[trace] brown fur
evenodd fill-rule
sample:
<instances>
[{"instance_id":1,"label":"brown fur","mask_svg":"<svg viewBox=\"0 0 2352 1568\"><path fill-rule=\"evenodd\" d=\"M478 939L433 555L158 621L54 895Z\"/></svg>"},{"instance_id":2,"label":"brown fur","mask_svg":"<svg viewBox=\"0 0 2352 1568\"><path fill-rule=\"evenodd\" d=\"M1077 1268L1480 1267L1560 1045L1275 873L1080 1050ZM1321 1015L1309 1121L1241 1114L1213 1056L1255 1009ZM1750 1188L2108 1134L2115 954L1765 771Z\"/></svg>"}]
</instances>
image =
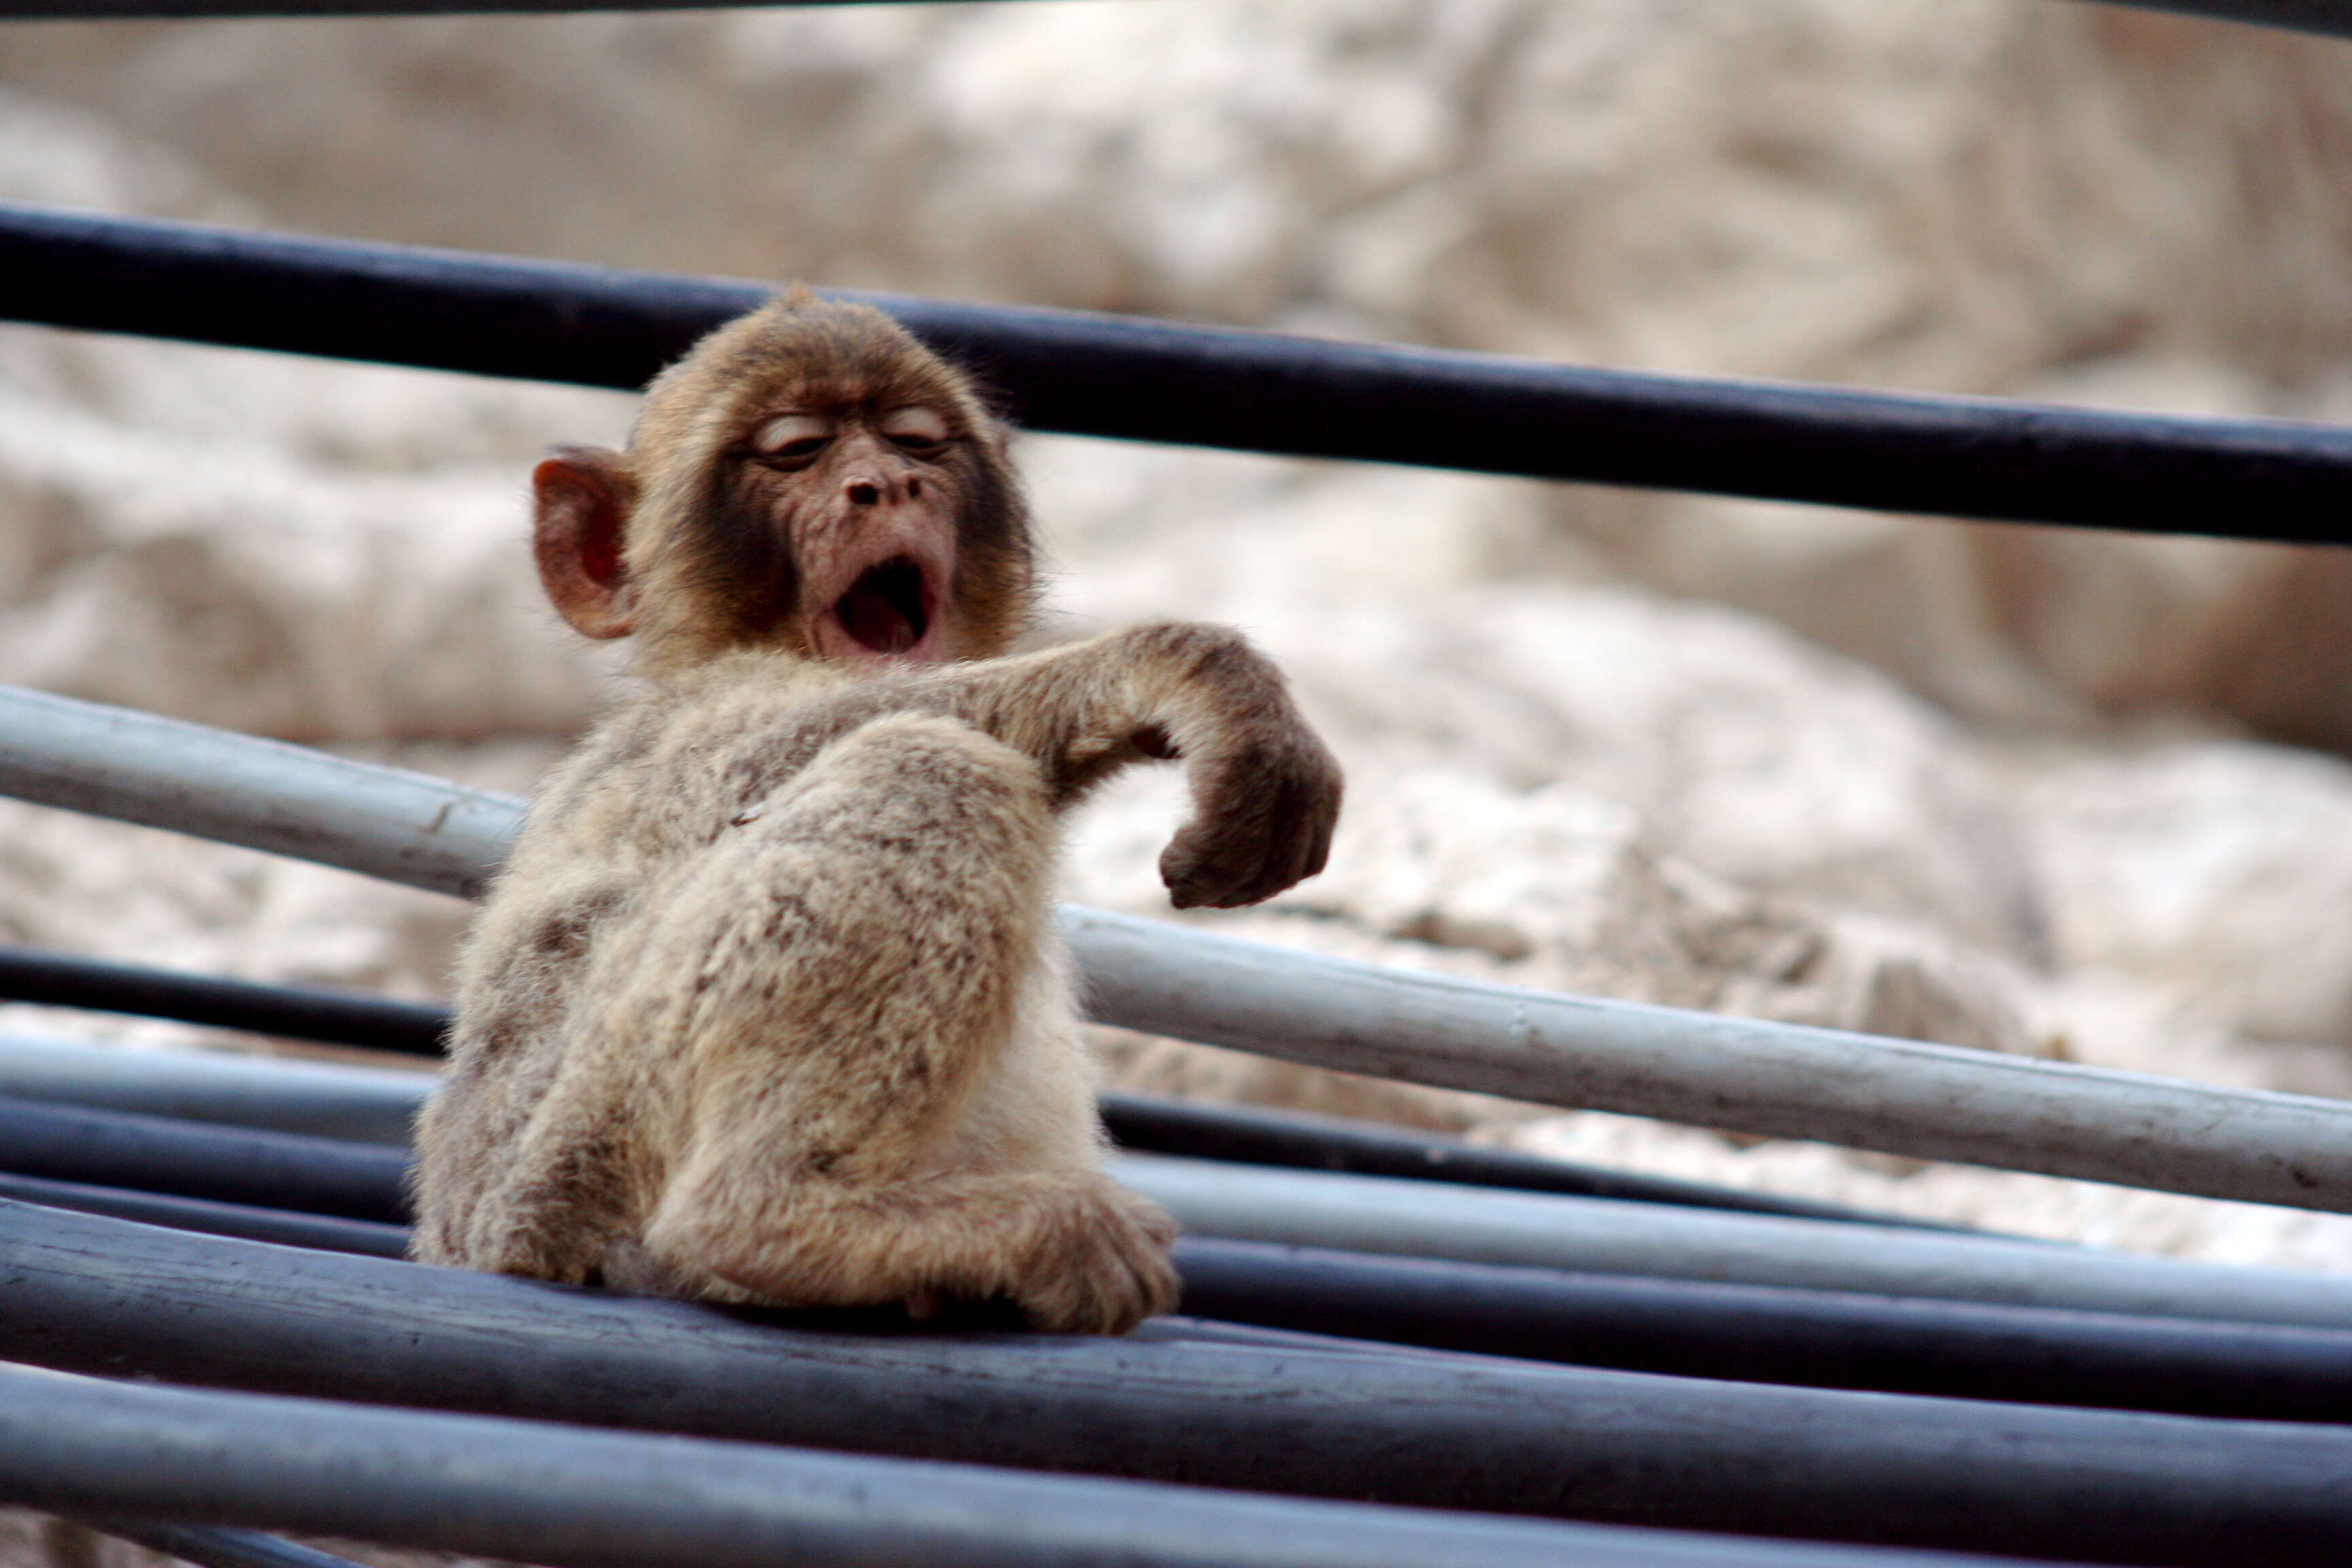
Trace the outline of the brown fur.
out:
<instances>
[{"instance_id":1,"label":"brown fur","mask_svg":"<svg viewBox=\"0 0 2352 1568\"><path fill-rule=\"evenodd\" d=\"M1195 626L1152 626L1036 655L1003 657L1031 602L1031 543L999 427L967 381L876 313L794 297L723 328L655 383L627 455L574 451L541 465L537 548L551 599L589 636L637 632L643 690L609 715L549 781L466 950L450 1075L420 1125L415 1255L423 1260L718 1300L833 1306L1005 1297L1045 1330L1118 1332L1174 1300L1167 1216L1097 1170L1102 1142L1068 971L1050 915L1058 816L1117 768L1151 757L1186 762L1195 809L1161 859L1178 904L1226 906L1263 900L1320 868L1340 795L1337 767L1290 704L1278 673L1235 632ZM950 564L934 631L904 658L871 657L846 641L828 599L872 554L899 549ZM814 412L833 435L816 458L781 465L748 445L778 412ZM887 439L892 408L933 412L950 439L911 454Z\"/></svg>"}]
</instances>

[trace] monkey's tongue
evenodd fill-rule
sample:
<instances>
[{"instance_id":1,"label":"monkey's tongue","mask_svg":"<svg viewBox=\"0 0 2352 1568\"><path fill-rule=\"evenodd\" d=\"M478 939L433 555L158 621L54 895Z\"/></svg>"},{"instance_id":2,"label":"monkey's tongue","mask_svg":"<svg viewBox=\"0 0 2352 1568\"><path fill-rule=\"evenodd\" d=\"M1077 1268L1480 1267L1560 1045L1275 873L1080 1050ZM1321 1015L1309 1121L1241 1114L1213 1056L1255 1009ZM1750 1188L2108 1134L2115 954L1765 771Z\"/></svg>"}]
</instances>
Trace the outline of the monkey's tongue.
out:
<instances>
[{"instance_id":1,"label":"monkey's tongue","mask_svg":"<svg viewBox=\"0 0 2352 1568\"><path fill-rule=\"evenodd\" d=\"M919 643L928 626L921 569L911 559L898 557L871 568L861 574L835 606L835 615L850 637L867 649L884 655L902 654Z\"/></svg>"}]
</instances>

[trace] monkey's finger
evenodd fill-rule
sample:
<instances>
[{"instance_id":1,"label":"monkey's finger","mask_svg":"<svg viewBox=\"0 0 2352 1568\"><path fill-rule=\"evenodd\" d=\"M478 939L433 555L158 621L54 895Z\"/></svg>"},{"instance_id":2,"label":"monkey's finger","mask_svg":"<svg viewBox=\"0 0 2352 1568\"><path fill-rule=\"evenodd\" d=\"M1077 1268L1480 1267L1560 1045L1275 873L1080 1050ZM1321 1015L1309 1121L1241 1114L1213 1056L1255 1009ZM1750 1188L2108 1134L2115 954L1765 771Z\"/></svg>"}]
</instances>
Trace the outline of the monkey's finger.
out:
<instances>
[{"instance_id":1,"label":"monkey's finger","mask_svg":"<svg viewBox=\"0 0 2352 1568\"><path fill-rule=\"evenodd\" d=\"M1170 889L1171 903L1178 909L1209 908L1234 909L1259 902L1281 890L1286 883L1263 885L1255 879L1231 868L1213 868L1195 865L1173 876L1163 871L1163 879Z\"/></svg>"},{"instance_id":2,"label":"monkey's finger","mask_svg":"<svg viewBox=\"0 0 2352 1568\"><path fill-rule=\"evenodd\" d=\"M1278 826L1279 837L1265 862L1264 897L1269 897L1324 870L1339 814L1343 785L1336 765L1326 756L1318 756L1298 768L1282 804L1268 815Z\"/></svg>"},{"instance_id":3,"label":"monkey's finger","mask_svg":"<svg viewBox=\"0 0 2352 1568\"><path fill-rule=\"evenodd\" d=\"M1298 879L1290 870L1290 857L1271 845L1240 842L1235 835L1213 833L1205 825L1191 825L1173 840L1160 860L1162 876L1176 908L1237 908L1259 902L1286 889Z\"/></svg>"},{"instance_id":4,"label":"monkey's finger","mask_svg":"<svg viewBox=\"0 0 2352 1568\"><path fill-rule=\"evenodd\" d=\"M1234 770L1204 791L1196 816L1179 831L1161 856L1160 870L1177 907L1238 908L1271 898L1319 871L1326 863L1338 805L1339 787L1334 774L1302 769L1269 782L1262 772Z\"/></svg>"},{"instance_id":5,"label":"monkey's finger","mask_svg":"<svg viewBox=\"0 0 2352 1568\"><path fill-rule=\"evenodd\" d=\"M1106 1292L1104 1332L1126 1333L1151 1314L1151 1291L1144 1274L1133 1258L1122 1257L1118 1265L1120 1277L1116 1289Z\"/></svg>"},{"instance_id":6,"label":"monkey's finger","mask_svg":"<svg viewBox=\"0 0 2352 1568\"><path fill-rule=\"evenodd\" d=\"M1304 880L1320 874L1326 869L1336 827L1336 812L1318 820L1313 830L1298 880Z\"/></svg>"},{"instance_id":7,"label":"monkey's finger","mask_svg":"<svg viewBox=\"0 0 2352 1568\"><path fill-rule=\"evenodd\" d=\"M1309 819L1311 826L1309 846L1301 879L1320 874L1325 868L1339 816L1344 793L1344 783L1335 766L1321 783Z\"/></svg>"},{"instance_id":8,"label":"monkey's finger","mask_svg":"<svg viewBox=\"0 0 2352 1568\"><path fill-rule=\"evenodd\" d=\"M1122 1259L1129 1288L1130 1316L1123 1332L1151 1316L1172 1310L1180 1298L1181 1285L1164 1249L1170 1244L1162 1241L1156 1246L1129 1253Z\"/></svg>"},{"instance_id":9,"label":"monkey's finger","mask_svg":"<svg viewBox=\"0 0 2352 1568\"><path fill-rule=\"evenodd\" d=\"M1158 868L1175 908L1217 907L1217 900L1226 882L1216 875L1206 824L1196 820L1184 825L1162 851Z\"/></svg>"},{"instance_id":10,"label":"monkey's finger","mask_svg":"<svg viewBox=\"0 0 2352 1568\"><path fill-rule=\"evenodd\" d=\"M1274 897L1321 871L1327 863L1331 838L1331 819L1327 814L1307 809L1287 814L1280 834L1264 848L1254 875L1234 897L1234 904L1255 903Z\"/></svg>"},{"instance_id":11,"label":"monkey's finger","mask_svg":"<svg viewBox=\"0 0 2352 1568\"><path fill-rule=\"evenodd\" d=\"M1344 782L1336 759L1304 728L1287 727L1234 751L1196 757L1192 765L1195 811L1161 856L1160 870L1177 908L1234 908L1261 902L1319 871L1326 862Z\"/></svg>"}]
</instances>

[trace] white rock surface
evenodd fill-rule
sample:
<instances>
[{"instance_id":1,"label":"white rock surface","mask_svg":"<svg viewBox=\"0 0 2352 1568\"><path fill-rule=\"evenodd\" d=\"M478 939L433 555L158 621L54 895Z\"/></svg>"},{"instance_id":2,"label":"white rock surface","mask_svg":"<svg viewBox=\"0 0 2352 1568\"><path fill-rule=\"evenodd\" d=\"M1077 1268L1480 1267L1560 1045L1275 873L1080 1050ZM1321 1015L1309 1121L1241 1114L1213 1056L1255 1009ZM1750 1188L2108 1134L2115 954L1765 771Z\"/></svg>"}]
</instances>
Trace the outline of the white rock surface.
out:
<instances>
[{"instance_id":1,"label":"white rock surface","mask_svg":"<svg viewBox=\"0 0 2352 1568\"><path fill-rule=\"evenodd\" d=\"M0 187L36 196L601 259L1175 313L1657 367L2011 393L2224 412L2326 415L2352 407L2352 212L2335 152L2352 125L2352 84L2331 41L2053 0L1301 0L1066 1L1052 5L786 8L720 14L9 29L1 38ZM2352 748L2352 571L2342 552L2098 538L1562 489L1535 509L1619 570L1674 592L1729 598L1878 664L1959 712L2006 723L2060 724L2181 706L2290 740ZM306 722L319 700L280 693L257 708Z\"/></svg>"}]
</instances>

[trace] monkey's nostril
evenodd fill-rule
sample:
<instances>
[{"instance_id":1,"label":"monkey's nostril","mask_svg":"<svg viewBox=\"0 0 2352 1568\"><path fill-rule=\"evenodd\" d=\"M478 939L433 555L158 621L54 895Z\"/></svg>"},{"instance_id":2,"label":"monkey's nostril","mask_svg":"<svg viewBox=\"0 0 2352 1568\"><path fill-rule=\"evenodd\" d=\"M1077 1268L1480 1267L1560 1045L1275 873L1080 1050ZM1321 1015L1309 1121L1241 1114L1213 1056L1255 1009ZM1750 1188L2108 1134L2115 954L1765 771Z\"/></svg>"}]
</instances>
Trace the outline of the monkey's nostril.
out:
<instances>
[{"instance_id":1,"label":"monkey's nostril","mask_svg":"<svg viewBox=\"0 0 2352 1568\"><path fill-rule=\"evenodd\" d=\"M868 506L876 504L880 500L880 491L877 486L868 481L857 480L846 485L846 495L851 503L859 506Z\"/></svg>"},{"instance_id":2,"label":"monkey's nostril","mask_svg":"<svg viewBox=\"0 0 2352 1568\"><path fill-rule=\"evenodd\" d=\"M907 482L907 489L909 499L919 498L922 494L921 481L919 476L908 476Z\"/></svg>"}]
</instances>

